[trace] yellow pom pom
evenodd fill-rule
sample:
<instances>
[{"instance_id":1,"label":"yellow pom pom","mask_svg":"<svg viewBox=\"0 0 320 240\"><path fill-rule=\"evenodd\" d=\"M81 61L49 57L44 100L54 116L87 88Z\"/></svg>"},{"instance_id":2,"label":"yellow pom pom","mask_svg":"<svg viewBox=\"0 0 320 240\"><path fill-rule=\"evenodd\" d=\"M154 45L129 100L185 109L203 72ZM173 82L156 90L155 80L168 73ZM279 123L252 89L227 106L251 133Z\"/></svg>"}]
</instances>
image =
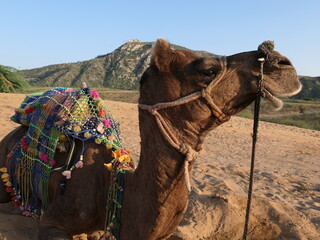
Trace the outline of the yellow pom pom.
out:
<instances>
[{"instance_id":1,"label":"yellow pom pom","mask_svg":"<svg viewBox=\"0 0 320 240\"><path fill-rule=\"evenodd\" d=\"M9 181L9 176L4 178L1 180L5 183Z\"/></svg>"},{"instance_id":2,"label":"yellow pom pom","mask_svg":"<svg viewBox=\"0 0 320 240\"><path fill-rule=\"evenodd\" d=\"M33 150L33 155L36 156L40 155L39 154L39 151L36 149Z\"/></svg>"},{"instance_id":3,"label":"yellow pom pom","mask_svg":"<svg viewBox=\"0 0 320 240\"><path fill-rule=\"evenodd\" d=\"M98 108L102 108L100 109L104 108L104 104L103 101L99 100L97 104Z\"/></svg>"},{"instance_id":4,"label":"yellow pom pom","mask_svg":"<svg viewBox=\"0 0 320 240\"><path fill-rule=\"evenodd\" d=\"M102 140L103 139L97 138L96 137L95 141L97 144L101 144Z\"/></svg>"},{"instance_id":5,"label":"yellow pom pom","mask_svg":"<svg viewBox=\"0 0 320 240\"><path fill-rule=\"evenodd\" d=\"M59 137L59 141L62 142L66 142L67 140L67 138L65 134L61 134Z\"/></svg>"},{"instance_id":6,"label":"yellow pom pom","mask_svg":"<svg viewBox=\"0 0 320 240\"><path fill-rule=\"evenodd\" d=\"M107 163L109 164L104 164L105 167L111 172L113 168L112 163Z\"/></svg>"},{"instance_id":7,"label":"yellow pom pom","mask_svg":"<svg viewBox=\"0 0 320 240\"><path fill-rule=\"evenodd\" d=\"M9 181L8 180L5 184L5 186L10 187L12 186L12 183Z\"/></svg>"},{"instance_id":8,"label":"yellow pom pom","mask_svg":"<svg viewBox=\"0 0 320 240\"><path fill-rule=\"evenodd\" d=\"M6 173L7 172L7 168L3 167L4 168L0 168L0 172Z\"/></svg>"},{"instance_id":9,"label":"yellow pom pom","mask_svg":"<svg viewBox=\"0 0 320 240\"><path fill-rule=\"evenodd\" d=\"M112 152L112 157L117 160L118 160L121 155L121 151L122 151L120 148L118 149L117 150Z\"/></svg>"},{"instance_id":10,"label":"yellow pom pom","mask_svg":"<svg viewBox=\"0 0 320 240\"><path fill-rule=\"evenodd\" d=\"M4 181L4 179L9 178L9 174L7 173L5 173L1 175L1 177Z\"/></svg>"},{"instance_id":11,"label":"yellow pom pom","mask_svg":"<svg viewBox=\"0 0 320 240\"><path fill-rule=\"evenodd\" d=\"M85 132L84 136L85 138L89 138L93 135L91 133L87 132Z\"/></svg>"},{"instance_id":12,"label":"yellow pom pom","mask_svg":"<svg viewBox=\"0 0 320 240\"><path fill-rule=\"evenodd\" d=\"M76 132L80 132L81 131L81 127L80 126L76 126L72 129Z\"/></svg>"},{"instance_id":13,"label":"yellow pom pom","mask_svg":"<svg viewBox=\"0 0 320 240\"><path fill-rule=\"evenodd\" d=\"M130 162L131 160L130 156L126 155L121 155L118 159L119 162Z\"/></svg>"},{"instance_id":14,"label":"yellow pom pom","mask_svg":"<svg viewBox=\"0 0 320 240\"><path fill-rule=\"evenodd\" d=\"M113 147L112 143L108 142L106 145L107 149L112 149L112 145Z\"/></svg>"}]
</instances>

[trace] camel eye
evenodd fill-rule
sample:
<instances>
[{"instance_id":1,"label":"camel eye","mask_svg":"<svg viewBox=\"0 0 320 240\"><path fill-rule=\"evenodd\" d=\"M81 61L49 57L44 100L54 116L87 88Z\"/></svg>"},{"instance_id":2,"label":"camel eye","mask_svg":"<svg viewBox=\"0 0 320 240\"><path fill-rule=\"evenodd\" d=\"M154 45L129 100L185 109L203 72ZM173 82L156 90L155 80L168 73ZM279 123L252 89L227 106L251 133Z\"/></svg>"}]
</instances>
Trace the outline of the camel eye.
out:
<instances>
[{"instance_id":1,"label":"camel eye","mask_svg":"<svg viewBox=\"0 0 320 240\"><path fill-rule=\"evenodd\" d=\"M211 77L215 76L216 72L214 69L210 69L202 71L202 74L207 77Z\"/></svg>"}]
</instances>

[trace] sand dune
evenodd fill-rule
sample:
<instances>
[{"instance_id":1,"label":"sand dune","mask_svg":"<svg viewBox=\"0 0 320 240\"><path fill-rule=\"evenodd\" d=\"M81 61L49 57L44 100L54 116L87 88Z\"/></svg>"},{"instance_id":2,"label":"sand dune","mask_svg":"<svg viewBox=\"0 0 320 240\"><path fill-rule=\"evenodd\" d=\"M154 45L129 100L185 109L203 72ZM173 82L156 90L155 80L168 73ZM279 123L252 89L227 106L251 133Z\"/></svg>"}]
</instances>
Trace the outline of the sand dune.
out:
<instances>
[{"instance_id":1,"label":"sand dune","mask_svg":"<svg viewBox=\"0 0 320 240\"><path fill-rule=\"evenodd\" d=\"M280 239L308 239L313 240L320 239L320 132L261 122L257 147L257 158L255 174L254 192L248 239L262 240ZM245 214L246 194L248 186L251 146L252 121L245 119L234 117L229 121L209 134L206 140L204 150L195 163L192 174L192 189L187 213L171 240L190 240L201 239L234 240L241 239ZM36 239L38 221L21 216L18 209L13 209L10 202L6 204L0 204L0 239L18 240ZM139 158L140 143L138 127L137 105L125 103L107 101L107 105L120 122L124 141L128 149L132 149L135 153L135 159ZM8 120L23 99L25 95L17 94L8 94L0 93L0 140L17 125Z\"/></svg>"}]
</instances>

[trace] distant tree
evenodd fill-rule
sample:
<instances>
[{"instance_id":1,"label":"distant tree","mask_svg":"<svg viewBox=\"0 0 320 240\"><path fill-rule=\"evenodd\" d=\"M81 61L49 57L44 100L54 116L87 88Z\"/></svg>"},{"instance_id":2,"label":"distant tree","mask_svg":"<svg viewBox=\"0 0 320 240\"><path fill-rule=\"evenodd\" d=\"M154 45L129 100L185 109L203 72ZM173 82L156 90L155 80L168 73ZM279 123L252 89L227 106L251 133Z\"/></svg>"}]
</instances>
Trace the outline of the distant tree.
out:
<instances>
[{"instance_id":1,"label":"distant tree","mask_svg":"<svg viewBox=\"0 0 320 240\"><path fill-rule=\"evenodd\" d=\"M0 92L5 92L9 93L10 92L21 92L26 89L29 85L23 79L15 70L14 68L8 67L1 65L0 66Z\"/></svg>"}]
</instances>

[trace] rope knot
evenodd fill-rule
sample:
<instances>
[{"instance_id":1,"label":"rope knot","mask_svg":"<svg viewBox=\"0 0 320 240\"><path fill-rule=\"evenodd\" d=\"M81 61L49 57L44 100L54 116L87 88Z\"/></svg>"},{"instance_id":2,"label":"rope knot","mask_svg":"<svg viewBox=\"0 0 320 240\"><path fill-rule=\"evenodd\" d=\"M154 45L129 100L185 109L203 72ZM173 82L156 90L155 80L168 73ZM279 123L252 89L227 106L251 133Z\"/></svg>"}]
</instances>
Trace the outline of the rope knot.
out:
<instances>
[{"instance_id":1,"label":"rope knot","mask_svg":"<svg viewBox=\"0 0 320 240\"><path fill-rule=\"evenodd\" d=\"M186 160L184 161L189 162L195 160L199 154L199 152L195 151L192 147L186 144L180 144L180 146L179 150L182 154L186 155Z\"/></svg>"},{"instance_id":2,"label":"rope knot","mask_svg":"<svg viewBox=\"0 0 320 240\"><path fill-rule=\"evenodd\" d=\"M203 88L201 92L201 96L206 99L207 98L209 93L208 92L208 88Z\"/></svg>"},{"instance_id":3,"label":"rope knot","mask_svg":"<svg viewBox=\"0 0 320 240\"><path fill-rule=\"evenodd\" d=\"M179 150L182 154L187 155L189 152L191 148L189 145L184 144L180 144L180 146Z\"/></svg>"},{"instance_id":4,"label":"rope knot","mask_svg":"<svg viewBox=\"0 0 320 240\"><path fill-rule=\"evenodd\" d=\"M147 105L143 104L139 104L138 107L141 109L146 110L152 114L153 115L155 115L157 112L156 108L154 107L156 106Z\"/></svg>"},{"instance_id":5,"label":"rope knot","mask_svg":"<svg viewBox=\"0 0 320 240\"><path fill-rule=\"evenodd\" d=\"M189 166L191 161L195 160L195 159L198 155L200 153L191 148L192 147L186 144L180 144L179 150L182 154L186 155L186 157L184 163L184 177L187 189L190 193L191 189L191 186L189 172Z\"/></svg>"},{"instance_id":6,"label":"rope knot","mask_svg":"<svg viewBox=\"0 0 320 240\"><path fill-rule=\"evenodd\" d=\"M274 41L266 40L268 41L265 41L261 44L258 46L258 53L263 56L267 56L271 54L274 51L275 45Z\"/></svg>"},{"instance_id":7,"label":"rope knot","mask_svg":"<svg viewBox=\"0 0 320 240\"><path fill-rule=\"evenodd\" d=\"M156 108L155 110L153 106L146 106L146 110L148 111L153 115L155 115L157 111L156 112Z\"/></svg>"},{"instance_id":8,"label":"rope knot","mask_svg":"<svg viewBox=\"0 0 320 240\"><path fill-rule=\"evenodd\" d=\"M157 111L157 110L150 107L148 110L152 115L156 115Z\"/></svg>"}]
</instances>

